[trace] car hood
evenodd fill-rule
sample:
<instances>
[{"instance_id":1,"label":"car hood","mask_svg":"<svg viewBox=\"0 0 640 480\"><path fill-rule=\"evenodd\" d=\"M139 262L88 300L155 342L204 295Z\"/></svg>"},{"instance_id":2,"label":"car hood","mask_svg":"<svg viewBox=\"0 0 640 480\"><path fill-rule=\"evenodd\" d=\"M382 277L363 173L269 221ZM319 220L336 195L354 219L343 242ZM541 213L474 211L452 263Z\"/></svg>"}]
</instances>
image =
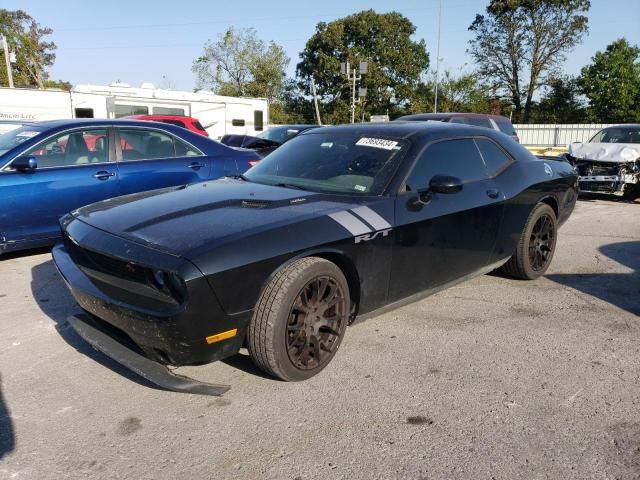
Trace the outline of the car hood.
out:
<instances>
[{"instance_id":1,"label":"car hood","mask_svg":"<svg viewBox=\"0 0 640 480\"><path fill-rule=\"evenodd\" d=\"M610 143L573 143L568 146L569 155L581 160L589 160L601 162L624 163L634 161L640 158L640 144Z\"/></svg>"},{"instance_id":2,"label":"car hood","mask_svg":"<svg viewBox=\"0 0 640 480\"><path fill-rule=\"evenodd\" d=\"M359 197L338 196L259 184L227 178L214 181L140 193L110 199L86 206L71 213L75 218L96 228L141 244L195 261L201 255L223 246L251 243L244 248L253 251L262 248L268 237L273 244L284 245L291 250L311 230L317 231L318 225L306 224L310 228L291 229L292 226L320 220L324 222L320 228L324 238L314 240L320 243L353 236L352 232L328 216L333 213L360 206L364 203L371 204L379 203L382 197ZM225 248L218 251L229 251Z\"/></svg>"}]
</instances>

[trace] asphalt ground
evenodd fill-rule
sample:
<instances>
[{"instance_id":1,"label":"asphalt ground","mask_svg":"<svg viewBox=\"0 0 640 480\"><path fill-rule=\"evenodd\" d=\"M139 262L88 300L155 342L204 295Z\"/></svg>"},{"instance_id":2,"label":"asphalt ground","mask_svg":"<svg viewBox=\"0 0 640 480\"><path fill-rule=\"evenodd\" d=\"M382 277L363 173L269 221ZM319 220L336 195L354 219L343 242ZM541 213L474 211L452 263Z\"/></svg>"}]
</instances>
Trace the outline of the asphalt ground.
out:
<instances>
[{"instance_id":1,"label":"asphalt ground","mask_svg":"<svg viewBox=\"0 0 640 480\"><path fill-rule=\"evenodd\" d=\"M77 309L56 273L47 250L6 257L0 264L0 478L5 479L174 479L178 478L307 479L449 478L474 479L640 479L640 204L592 198L580 201L572 217L560 231L555 259L546 277L528 283L488 274L410 305L351 327L334 361L321 374L306 382L291 384L267 378L253 367L245 352L224 362L178 370L201 380L233 385L221 399L158 390L87 346L65 322Z\"/></svg>"}]
</instances>

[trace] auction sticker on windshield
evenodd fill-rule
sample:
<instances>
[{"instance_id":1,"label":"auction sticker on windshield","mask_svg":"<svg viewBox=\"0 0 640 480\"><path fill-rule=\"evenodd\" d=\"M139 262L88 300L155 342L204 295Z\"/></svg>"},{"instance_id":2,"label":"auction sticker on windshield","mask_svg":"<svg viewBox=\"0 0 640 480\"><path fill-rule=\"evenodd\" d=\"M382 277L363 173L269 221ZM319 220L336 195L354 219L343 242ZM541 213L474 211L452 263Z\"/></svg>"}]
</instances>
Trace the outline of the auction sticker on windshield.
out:
<instances>
[{"instance_id":1,"label":"auction sticker on windshield","mask_svg":"<svg viewBox=\"0 0 640 480\"><path fill-rule=\"evenodd\" d=\"M356 143L356 145L363 146L367 146L376 148L380 148L388 150L393 150L398 144L398 142L390 140L378 138L372 138L364 137L359 139Z\"/></svg>"}]
</instances>

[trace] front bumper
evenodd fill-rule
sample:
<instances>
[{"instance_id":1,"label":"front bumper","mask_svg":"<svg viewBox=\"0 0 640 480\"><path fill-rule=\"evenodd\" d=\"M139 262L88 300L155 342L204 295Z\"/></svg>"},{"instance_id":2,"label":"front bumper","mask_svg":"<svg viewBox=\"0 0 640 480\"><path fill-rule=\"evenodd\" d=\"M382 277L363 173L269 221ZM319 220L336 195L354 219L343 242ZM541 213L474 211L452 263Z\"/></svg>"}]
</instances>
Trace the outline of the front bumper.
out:
<instances>
[{"instance_id":1,"label":"front bumper","mask_svg":"<svg viewBox=\"0 0 640 480\"><path fill-rule=\"evenodd\" d=\"M74 221L66 227L72 233L65 235L65 244L56 245L52 252L55 265L78 304L91 315L100 328L118 338L125 338L141 349L148 358L161 363L178 366L208 363L235 354L241 348L250 315L228 315L224 313L204 276L191 264L185 260L148 249L100 231L78 221ZM110 244L116 258L120 258L121 249L127 253L127 259L137 266L144 257L147 265L180 272L184 279L187 291L183 302L170 301L152 293L148 286L100 270L100 266L91 263L91 258L85 258L94 255L106 256L105 250L100 250L106 243ZM233 337L215 344L208 344L205 338L237 327L237 334ZM91 238L91 250L86 249L82 244L84 238Z\"/></svg>"},{"instance_id":2,"label":"front bumper","mask_svg":"<svg viewBox=\"0 0 640 480\"><path fill-rule=\"evenodd\" d=\"M76 332L96 349L147 380L165 389L178 392L216 396L220 396L231 388L226 385L218 385L200 382L175 374L160 364L151 360L132 349L102 330L98 324L87 315L75 315L68 318L68 322Z\"/></svg>"},{"instance_id":3,"label":"front bumper","mask_svg":"<svg viewBox=\"0 0 640 480\"><path fill-rule=\"evenodd\" d=\"M625 188L629 185L638 183L638 175L627 174L625 175L593 175L579 176L578 179L579 188L581 192L600 193L607 193L617 195L623 195Z\"/></svg>"}]
</instances>

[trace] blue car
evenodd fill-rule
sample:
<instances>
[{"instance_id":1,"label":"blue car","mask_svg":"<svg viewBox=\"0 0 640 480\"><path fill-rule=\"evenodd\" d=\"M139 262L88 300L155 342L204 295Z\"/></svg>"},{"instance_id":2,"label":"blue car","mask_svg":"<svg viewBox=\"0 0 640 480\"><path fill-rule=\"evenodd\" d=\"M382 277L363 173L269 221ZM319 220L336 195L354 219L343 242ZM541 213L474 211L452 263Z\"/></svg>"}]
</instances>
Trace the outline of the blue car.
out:
<instances>
[{"instance_id":1,"label":"blue car","mask_svg":"<svg viewBox=\"0 0 640 480\"><path fill-rule=\"evenodd\" d=\"M86 204L114 197L158 188L174 186L241 174L259 160L255 152L231 148L180 127L156 122L125 120L60 120L29 123L0 136L0 255L4 252L50 245L60 238L59 217Z\"/></svg>"}]
</instances>

